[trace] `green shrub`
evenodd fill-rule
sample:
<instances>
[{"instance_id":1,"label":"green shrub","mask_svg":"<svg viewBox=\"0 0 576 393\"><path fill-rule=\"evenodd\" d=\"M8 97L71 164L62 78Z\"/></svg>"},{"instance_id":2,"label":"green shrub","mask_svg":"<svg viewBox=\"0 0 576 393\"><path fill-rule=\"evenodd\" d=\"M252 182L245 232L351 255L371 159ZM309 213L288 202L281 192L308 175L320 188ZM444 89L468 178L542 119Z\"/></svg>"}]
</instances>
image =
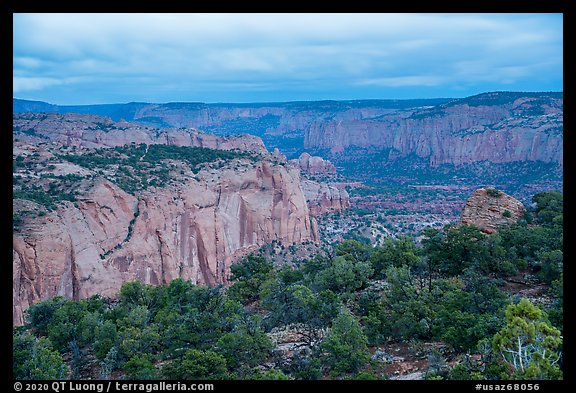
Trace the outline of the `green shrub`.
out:
<instances>
[{"instance_id":1,"label":"green shrub","mask_svg":"<svg viewBox=\"0 0 576 393\"><path fill-rule=\"evenodd\" d=\"M497 190L494 188L488 188L487 190L486 188L486 193L488 196L496 198L501 197L502 194Z\"/></svg>"}]
</instances>

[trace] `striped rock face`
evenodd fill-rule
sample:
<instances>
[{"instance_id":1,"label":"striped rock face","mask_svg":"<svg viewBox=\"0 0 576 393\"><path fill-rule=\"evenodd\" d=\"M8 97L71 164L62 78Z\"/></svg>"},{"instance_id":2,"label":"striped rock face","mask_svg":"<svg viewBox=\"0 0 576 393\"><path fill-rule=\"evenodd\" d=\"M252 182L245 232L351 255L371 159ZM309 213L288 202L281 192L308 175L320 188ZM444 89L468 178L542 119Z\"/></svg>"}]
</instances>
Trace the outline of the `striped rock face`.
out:
<instances>
[{"instance_id":1,"label":"striped rock face","mask_svg":"<svg viewBox=\"0 0 576 393\"><path fill-rule=\"evenodd\" d=\"M226 284L231 264L248 253L275 240L287 244L317 241L318 235L314 219L310 214L300 182L299 169L266 161L235 160L225 167L201 171L195 176L163 188L151 187L132 196L113 183L100 177L95 178L75 203L64 201L56 209L41 216L27 218L13 235L13 324L23 324L25 310L32 304L59 295L75 299L87 298L95 294L114 297L123 283L136 280L153 285L165 284L178 277L200 285ZM20 199L14 201L14 205L24 204L23 209L34 210L33 202Z\"/></svg>"},{"instance_id":2,"label":"striped rock face","mask_svg":"<svg viewBox=\"0 0 576 393\"><path fill-rule=\"evenodd\" d=\"M503 225L508 225L513 223L524 214L525 210L524 206L521 202L499 190L485 188L481 188L474 191L468 200L462 212L461 221L462 224L475 225L483 232L489 234L496 232L498 228Z\"/></svg>"}]
</instances>

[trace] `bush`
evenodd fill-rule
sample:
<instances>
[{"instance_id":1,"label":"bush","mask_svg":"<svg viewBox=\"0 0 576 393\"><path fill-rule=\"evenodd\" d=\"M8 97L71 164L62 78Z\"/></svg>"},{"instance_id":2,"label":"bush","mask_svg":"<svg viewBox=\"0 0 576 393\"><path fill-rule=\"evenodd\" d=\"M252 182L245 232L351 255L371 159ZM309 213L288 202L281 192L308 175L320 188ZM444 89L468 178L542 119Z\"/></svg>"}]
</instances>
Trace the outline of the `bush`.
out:
<instances>
[{"instance_id":1,"label":"bush","mask_svg":"<svg viewBox=\"0 0 576 393\"><path fill-rule=\"evenodd\" d=\"M494 188L489 188L485 190L488 196L496 198L501 197L502 194L497 190Z\"/></svg>"},{"instance_id":2,"label":"bush","mask_svg":"<svg viewBox=\"0 0 576 393\"><path fill-rule=\"evenodd\" d=\"M337 256L332 260L332 264L326 269L318 273L316 277L316 284L321 288L344 293L354 291L363 287L367 284L368 280L373 275L373 270L369 262L365 261L354 261L344 256Z\"/></svg>"},{"instance_id":3,"label":"bush","mask_svg":"<svg viewBox=\"0 0 576 393\"><path fill-rule=\"evenodd\" d=\"M247 331L240 331L228 333L221 337L216 344L216 351L222 355L226 360L227 365L232 369L238 368L242 365L246 365L254 367L264 362L269 352L272 348L272 343L267 335L261 331L257 331L250 335Z\"/></svg>"},{"instance_id":4,"label":"bush","mask_svg":"<svg viewBox=\"0 0 576 393\"><path fill-rule=\"evenodd\" d=\"M269 277L273 269L272 262L261 256L251 254L239 262L232 265L230 269L231 273L230 280L235 283L229 288L228 292L229 296L243 303L248 303L256 300L259 298L262 285Z\"/></svg>"},{"instance_id":5,"label":"bush","mask_svg":"<svg viewBox=\"0 0 576 393\"><path fill-rule=\"evenodd\" d=\"M35 330L38 335L45 336L48 334L48 326L52 323L55 313L65 302L64 298L60 297L55 297L55 298L30 306L26 312L28 322L33 330Z\"/></svg>"},{"instance_id":6,"label":"bush","mask_svg":"<svg viewBox=\"0 0 576 393\"><path fill-rule=\"evenodd\" d=\"M192 349L186 352L182 358L176 359L166 364L162 369L162 374L166 379L177 380L217 380L226 379L227 375L226 361L223 356L212 351L204 351Z\"/></svg>"},{"instance_id":7,"label":"bush","mask_svg":"<svg viewBox=\"0 0 576 393\"><path fill-rule=\"evenodd\" d=\"M68 373L68 369L59 353L53 349L51 342L45 338L37 339L27 333L17 334L13 336L13 378L17 380L45 380L64 379Z\"/></svg>"},{"instance_id":8,"label":"bush","mask_svg":"<svg viewBox=\"0 0 576 393\"><path fill-rule=\"evenodd\" d=\"M331 367L333 375L341 375L347 373L355 373L361 370L368 362L370 358L367 346L367 339L363 332L357 319L348 310L344 309L340 313L335 319L328 335L326 339L322 342L321 347L325 353L323 356L324 361Z\"/></svg>"},{"instance_id":9,"label":"bush","mask_svg":"<svg viewBox=\"0 0 576 393\"><path fill-rule=\"evenodd\" d=\"M157 379L157 373L155 368L152 362L152 356L145 354L140 354L134 356L124 364L122 368L126 373L127 379L140 380L146 380Z\"/></svg>"}]
</instances>

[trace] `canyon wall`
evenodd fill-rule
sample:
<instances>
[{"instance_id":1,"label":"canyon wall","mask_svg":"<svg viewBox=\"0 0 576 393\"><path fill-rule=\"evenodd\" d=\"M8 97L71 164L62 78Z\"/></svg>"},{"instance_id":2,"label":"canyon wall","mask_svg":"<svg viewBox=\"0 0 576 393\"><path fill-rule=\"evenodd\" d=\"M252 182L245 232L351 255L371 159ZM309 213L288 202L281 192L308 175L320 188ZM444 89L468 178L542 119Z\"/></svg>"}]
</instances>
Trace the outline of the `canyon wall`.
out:
<instances>
[{"instance_id":1,"label":"canyon wall","mask_svg":"<svg viewBox=\"0 0 576 393\"><path fill-rule=\"evenodd\" d=\"M287 166L274 165L267 161L240 163L238 159L233 165L216 171L200 171L197 180L191 179L186 183L166 188L150 188L140 193L137 198L128 194L107 180L98 178L89 192L77 200L76 205L70 202L46 215L27 222L21 230L13 233L13 320L15 324L23 324L23 313L31 304L58 295L76 299L85 298L97 293L106 296L115 295L123 283L137 279L148 284L162 284L179 277L200 284L226 284L231 263L247 253L273 240L287 244L318 240L316 225L310 215L302 189L298 169Z\"/></svg>"},{"instance_id":2,"label":"canyon wall","mask_svg":"<svg viewBox=\"0 0 576 393\"><path fill-rule=\"evenodd\" d=\"M349 120L335 120L315 123L305 133L304 146L308 149L329 149L332 154L342 153L350 146L356 147L388 149L388 156L383 160L389 160L414 154L419 157L427 158L432 166L443 164L462 164L477 161L488 161L496 163L518 161L537 161L563 163L563 112L556 106L538 107L543 111L531 116L535 109L531 102L519 99L507 106L471 106L467 104L447 106L443 107L432 115L425 112L415 113L404 112L375 119Z\"/></svg>"},{"instance_id":3,"label":"canyon wall","mask_svg":"<svg viewBox=\"0 0 576 393\"><path fill-rule=\"evenodd\" d=\"M383 151L382 160L387 161L412 155L427 159L432 166L443 164L462 164L479 161L488 161L498 163L520 161L539 161L563 164L563 94L541 92L492 92L464 98L452 99L322 101L276 103L230 104L179 103L159 104L140 103L65 107L14 99L14 112L26 110L60 112L67 111L106 114L117 120L120 115L129 121L160 127L190 127L223 135L249 133L262 137L270 149L277 147L291 158L297 158L304 149L327 158L338 164L338 156L351 147L379 149Z\"/></svg>"},{"instance_id":4,"label":"canyon wall","mask_svg":"<svg viewBox=\"0 0 576 393\"><path fill-rule=\"evenodd\" d=\"M13 133L15 138L36 143L47 141L55 142L67 146L90 148L113 147L132 143L159 144L199 147L226 150L238 149L242 151L261 153L267 151L261 139L255 136L245 134L237 136L219 136L188 128L157 128L135 124L124 121L114 122L108 117L70 113L63 114L45 113L16 113L13 117Z\"/></svg>"}]
</instances>

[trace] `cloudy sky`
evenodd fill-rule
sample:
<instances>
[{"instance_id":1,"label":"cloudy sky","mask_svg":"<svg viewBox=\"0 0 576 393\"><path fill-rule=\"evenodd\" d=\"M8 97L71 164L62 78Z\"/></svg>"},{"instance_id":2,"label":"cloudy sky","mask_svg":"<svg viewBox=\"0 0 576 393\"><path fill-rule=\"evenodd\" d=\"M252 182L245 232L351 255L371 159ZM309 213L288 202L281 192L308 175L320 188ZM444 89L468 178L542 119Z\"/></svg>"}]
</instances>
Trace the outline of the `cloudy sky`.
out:
<instances>
[{"instance_id":1,"label":"cloudy sky","mask_svg":"<svg viewBox=\"0 0 576 393\"><path fill-rule=\"evenodd\" d=\"M563 91L563 21L562 14L13 14L13 97L59 104L117 103L134 101L157 102L191 101L212 102L253 102L336 99L463 97L487 91Z\"/></svg>"}]
</instances>

